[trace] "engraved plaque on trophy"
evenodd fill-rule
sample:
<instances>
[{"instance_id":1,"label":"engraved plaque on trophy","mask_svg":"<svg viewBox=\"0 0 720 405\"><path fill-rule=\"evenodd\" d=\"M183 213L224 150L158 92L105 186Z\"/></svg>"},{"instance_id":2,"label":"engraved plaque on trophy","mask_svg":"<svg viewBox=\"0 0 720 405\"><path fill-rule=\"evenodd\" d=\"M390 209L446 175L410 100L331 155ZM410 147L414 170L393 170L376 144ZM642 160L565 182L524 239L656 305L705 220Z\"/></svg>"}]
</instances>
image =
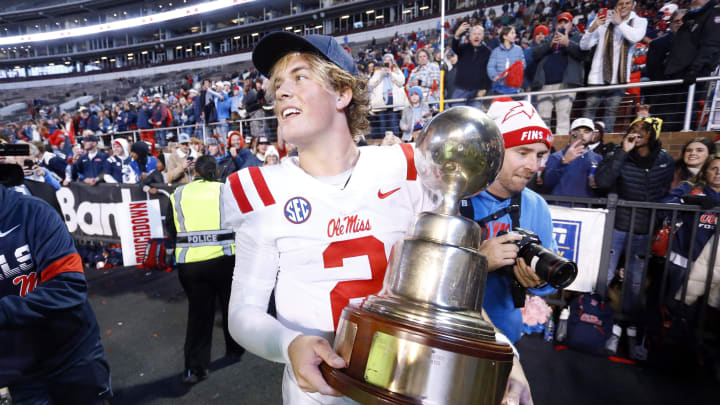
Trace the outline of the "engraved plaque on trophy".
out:
<instances>
[{"instance_id":1,"label":"engraved plaque on trophy","mask_svg":"<svg viewBox=\"0 0 720 405\"><path fill-rule=\"evenodd\" d=\"M436 116L417 139L415 159L419 177L425 188L440 200L436 211L418 214L407 236L393 246L382 291L366 299L360 307L350 305L343 310L334 342L334 349L348 363L345 369L334 369L322 363L321 370L328 383L342 393L363 404L412 404L495 405L501 402L513 359L511 346L496 341L493 329L481 314L487 271L487 258L478 252L481 232L477 223L457 215L460 199L477 194L494 181L502 165L504 154L504 143L497 125L479 109L468 107L454 107Z\"/></svg>"}]
</instances>

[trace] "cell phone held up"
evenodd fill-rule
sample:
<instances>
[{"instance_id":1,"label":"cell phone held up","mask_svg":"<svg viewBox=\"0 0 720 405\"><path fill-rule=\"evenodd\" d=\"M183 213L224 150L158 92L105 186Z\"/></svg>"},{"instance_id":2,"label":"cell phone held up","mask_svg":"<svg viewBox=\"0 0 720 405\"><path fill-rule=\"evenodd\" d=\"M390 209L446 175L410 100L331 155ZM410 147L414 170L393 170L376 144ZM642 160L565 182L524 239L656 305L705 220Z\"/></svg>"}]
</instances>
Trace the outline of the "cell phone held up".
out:
<instances>
[{"instance_id":1,"label":"cell phone held up","mask_svg":"<svg viewBox=\"0 0 720 405\"><path fill-rule=\"evenodd\" d=\"M599 11L598 16L599 18L603 18L603 19L607 18L608 9L607 8L603 8Z\"/></svg>"}]
</instances>

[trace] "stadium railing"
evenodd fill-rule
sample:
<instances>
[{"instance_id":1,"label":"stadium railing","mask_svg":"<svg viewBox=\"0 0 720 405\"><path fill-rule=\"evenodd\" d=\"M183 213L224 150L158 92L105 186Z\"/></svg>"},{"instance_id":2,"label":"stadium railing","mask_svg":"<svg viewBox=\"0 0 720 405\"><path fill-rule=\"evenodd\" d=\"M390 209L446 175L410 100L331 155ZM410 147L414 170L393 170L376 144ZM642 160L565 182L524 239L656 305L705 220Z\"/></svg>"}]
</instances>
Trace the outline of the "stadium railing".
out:
<instances>
[{"instance_id":1,"label":"stadium railing","mask_svg":"<svg viewBox=\"0 0 720 405\"><path fill-rule=\"evenodd\" d=\"M713 122L720 122L720 103L713 103L714 98L720 97L718 90L720 83L720 75L698 78L696 82L708 88L701 97L696 97L696 88L698 84L688 85L687 92L677 93L671 93L665 92L655 96L659 99L666 99L664 106L674 112L674 116L682 116L682 121L666 121L663 126L667 128L669 124L682 124L682 131L691 131L693 127L693 114L702 113L702 117L697 120L694 127L698 130L714 130ZM253 121L264 120L268 129L265 134L272 139L276 139L276 116L267 116L258 118L249 118L223 123L197 124L141 130L151 132L160 130L167 131L173 135L174 139L184 130L191 132L193 136L203 139L212 134L219 125L227 124L231 127L243 128L242 135L250 135L246 130ZM563 94L572 93L581 94L616 89L644 88L677 86L682 85L682 80L668 80L662 81L631 83L618 85L583 87L568 89L543 91L523 92L511 95L513 99L535 102L538 96L554 94ZM134 142L140 139L140 129L136 130L99 135L108 141L117 137L131 138ZM627 124L635 118L634 108L624 113L616 115L617 123L616 127L622 123ZM571 116L582 117L586 109L581 107L577 96ZM467 103L468 99L444 99L445 108ZM485 105L501 95L497 94L475 98L471 100ZM369 117L371 125L371 131L379 126L378 112L383 110L375 110ZM435 108L440 104L439 100L427 103ZM379 138L384 134L371 133L370 137ZM400 106L392 105L384 109L392 109ZM653 115L653 105L650 105L650 115ZM671 102L674 97L682 101ZM612 133L611 129L606 129L606 133ZM397 127L394 133L400 135ZM396 112L398 122L400 112ZM596 119L602 118L596 114ZM619 109L622 113L623 105Z\"/></svg>"}]
</instances>

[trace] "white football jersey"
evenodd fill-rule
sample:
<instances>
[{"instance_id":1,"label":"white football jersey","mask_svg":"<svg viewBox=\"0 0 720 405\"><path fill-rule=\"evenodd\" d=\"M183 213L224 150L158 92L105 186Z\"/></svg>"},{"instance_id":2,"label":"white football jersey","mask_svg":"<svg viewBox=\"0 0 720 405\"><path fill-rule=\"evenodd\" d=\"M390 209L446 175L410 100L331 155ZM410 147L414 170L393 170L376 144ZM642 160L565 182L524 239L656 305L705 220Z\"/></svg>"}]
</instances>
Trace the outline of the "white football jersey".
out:
<instances>
[{"instance_id":1,"label":"white football jersey","mask_svg":"<svg viewBox=\"0 0 720 405\"><path fill-rule=\"evenodd\" d=\"M297 158L287 158L279 165L245 169L229 176L223 191L223 212L225 224L234 227L236 234L236 263L230 307L230 326L232 335L247 349L267 359L289 363L287 356L287 345L300 333L325 337L331 341L343 308L350 302L361 302L363 298L381 290L391 248L395 242L405 236L415 216L422 211L432 208L431 198L423 192L415 167L413 145L401 144L390 147L369 146L361 148L360 156L344 187L330 185L308 174L299 167ZM292 371L288 366L284 380L284 397L288 403L334 403L337 399L302 393L297 388ZM273 286L275 290L277 321L264 314Z\"/></svg>"}]
</instances>

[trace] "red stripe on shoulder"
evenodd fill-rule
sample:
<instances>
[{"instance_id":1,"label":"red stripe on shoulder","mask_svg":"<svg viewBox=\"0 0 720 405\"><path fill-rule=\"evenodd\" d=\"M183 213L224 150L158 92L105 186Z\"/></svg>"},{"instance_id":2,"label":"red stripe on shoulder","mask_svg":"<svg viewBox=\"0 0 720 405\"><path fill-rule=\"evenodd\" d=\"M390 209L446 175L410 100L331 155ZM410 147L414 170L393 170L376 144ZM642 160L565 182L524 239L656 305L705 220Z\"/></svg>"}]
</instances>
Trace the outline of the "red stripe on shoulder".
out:
<instances>
[{"instance_id":1,"label":"red stripe on shoulder","mask_svg":"<svg viewBox=\"0 0 720 405\"><path fill-rule=\"evenodd\" d=\"M406 158L407 162L407 180L413 180L413 181L417 179L417 172L414 161L414 150L411 144L405 143L400 143L400 146Z\"/></svg>"},{"instance_id":2,"label":"red stripe on shoulder","mask_svg":"<svg viewBox=\"0 0 720 405\"><path fill-rule=\"evenodd\" d=\"M59 274L69 272L75 272L84 273L83 268L82 261L78 253L73 253L61 258L52 263L46 268L41 271L41 282L45 282L53 278Z\"/></svg>"},{"instance_id":3,"label":"red stripe on shoulder","mask_svg":"<svg viewBox=\"0 0 720 405\"><path fill-rule=\"evenodd\" d=\"M229 176L228 178L231 189L237 203L238 207L242 213L246 213L252 211L253 209L245 193L239 178L238 171Z\"/></svg>"},{"instance_id":4,"label":"red stripe on shoulder","mask_svg":"<svg viewBox=\"0 0 720 405\"><path fill-rule=\"evenodd\" d=\"M265 206L267 206L275 204L275 201L270 191L259 167L248 167L251 178L262 201Z\"/></svg>"}]
</instances>

